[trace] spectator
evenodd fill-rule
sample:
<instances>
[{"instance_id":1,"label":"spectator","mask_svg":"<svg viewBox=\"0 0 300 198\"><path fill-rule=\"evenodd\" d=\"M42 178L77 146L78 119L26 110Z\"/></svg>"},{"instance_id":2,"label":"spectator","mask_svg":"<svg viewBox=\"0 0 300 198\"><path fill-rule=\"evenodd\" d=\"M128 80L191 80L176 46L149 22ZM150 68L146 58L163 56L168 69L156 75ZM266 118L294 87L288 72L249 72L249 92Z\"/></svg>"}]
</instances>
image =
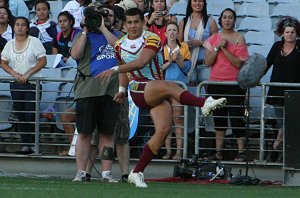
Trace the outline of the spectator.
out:
<instances>
[{"instance_id":1,"label":"spectator","mask_svg":"<svg viewBox=\"0 0 300 198\"><path fill-rule=\"evenodd\" d=\"M150 0L150 8L148 16L146 17L144 29L154 33L158 35L161 39L161 43L164 44L166 41L166 35L165 37L166 27L167 23L171 21L177 22L177 18L174 16L170 16L166 4L166 0Z\"/></svg>"},{"instance_id":2,"label":"spectator","mask_svg":"<svg viewBox=\"0 0 300 198\"><path fill-rule=\"evenodd\" d=\"M30 25L30 29L29 34L40 39L42 43L46 50L46 54L52 54L52 45L53 37L54 39L57 35L57 24L53 21L49 19L50 9L50 4L45 0L38 0L35 4L35 8L36 12L37 20L31 23Z\"/></svg>"},{"instance_id":3,"label":"spectator","mask_svg":"<svg viewBox=\"0 0 300 198\"><path fill-rule=\"evenodd\" d=\"M274 43L267 57L267 72L273 64L273 68L270 81L271 82L294 83L300 83L300 72L299 68L300 62L299 56L300 58L300 43L299 39L300 33L300 26L299 22L295 17L286 16L281 18L279 22L277 23L276 34L281 37L281 40ZM284 95L284 91L288 89L294 89L290 87L278 87L270 86L268 96L273 96L267 98L267 103L274 106L275 114L277 118L277 128L279 128L278 134L275 143L274 141L273 147L276 151L281 146L284 130L283 129L283 117ZM300 88L295 88L298 90Z\"/></svg>"},{"instance_id":4,"label":"spectator","mask_svg":"<svg viewBox=\"0 0 300 198\"><path fill-rule=\"evenodd\" d=\"M108 5L108 6L113 7L119 0L105 0L105 1L102 1L103 2L103 5L105 4L105 5ZM100 1L101 2L101 1Z\"/></svg>"},{"instance_id":5,"label":"spectator","mask_svg":"<svg viewBox=\"0 0 300 198\"><path fill-rule=\"evenodd\" d=\"M58 32L57 36L53 38L52 49L52 54L62 54L63 58L63 62L65 63L70 56L70 47L71 49L73 39L79 31L79 29L75 29L73 28L75 20L73 16L67 11L64 11L58 14L58 23L61 30L62 31Z\"/></svg>"},{"instance_id":6,"label":"spectator","mask_svg":"<svg viewBox=\"0 0 300 198\"><path fill-rule=\"evenodd\" d=\"M24 1L25 0L0 0L0 7L5 7L9 8L12 14L12 16L24 16L24 17L28 18L29 14L29 11L27 6ZM12 23L9 25L13 25L13 20Z\"/></svg>"},{"instance_id":7,"label":"spectator","mask_svg":"<svg viewBox=\"0 0 300 198\"><path fill-rule=\"evenodd\" d=\"M69 144L71 144L73 139L73 136L75 131L75 127L72 123L76 122L76 118L75 109L73 108L68 108L63 112L65 113L60 114L60 119L62 123L64 131L67 135ZM64 150L58 154L61 156L65 156L68 155L69 151L70 150Z\"/></svg>"},{"instance_id":8,"label":"spectator","mask_svg":"<svg viewBox=\"0 0 300 198\"><path fill-rule=\"evenodd\" d=\"M115 30L123 32L125 32L125 30L123 28L123 17L124 13L123 9L118 6L114 6L115 19L114 26L113 26Z\"/></svg>"},{"instance_id":9,"label":"spectator","mask_svg":"<svg viewBox=\"0 0 300 198\"><path fill-rule=\"evenodd\" d=\"M222 107L226 103L226 99L213 100L211 97L208 99L197 97L187 91L183 90L180 86L173 82L163 80L161 68L163 63L163 59L160 44L160 39L156 34L143 30L144 18L142 11L137 8L130 8L125 13L125 26L128 31L127 35L117 41L115 49L118 61L118 65L99 74L98 76L102 83L107 83L110 79L115 77L119 72L119 79L124 87L127 77L127 72L130 72L132 78L129 86L132 99L137 106L146 109L150 109L150 114L154 123L155 129L154 134L144 148L143 152L137 164L129 175L128 179L130 183L134 183L138 187L148 187L144 181L143 172L146 167L158 152L170 131L172 122L172 112L170 103L168 102L172 97L184 105L191 105L201 107L204 115L208 115L216 108ZM116 97L117 102L122 99L120 95Z\"/></svg>"},{"instance_id":10,"label":"spectator","mask_svg":"<svg viewBox=\"0 0 300 198\"><path fill-rule=\"evenodd\" d=\"M137 8L141 10L144 14L147 12L148 4L147 0L135 0L133 1L137 4Z\"/></svg>"},{"instance_id":11,"label":"spectator","mask_svg":"<svg viewBox=\"0 0 300 198\"><path fill-rule=\"evenodd\" d=\"M204 42L206 41L208 37L214 34L218 33L218 28L216 23L214 19L207 14L207 5L206 0L189 0L186 10L186 17L180 21L179 26L179 40L182 42L186 42L189 46L192 58L192 68L189 73L190 86L196 86L200 83L209 79L210 73L210 68L206 67L204 63L205 54L205 50L203 46Z\"/></svg>"},{"instance_id":12,"label":"spectator","mask_svg":"<svg viewBox=\"0 0 300 198\"><path fill-rule=\"evenodd\" d=\"M123 33L126 32L123 25L124 16L124 12L128 9L130 8L137 7L137 4L132 0L122 0L124 1L120 1L117 5L116 3L113 7L115 15L114 28L115 30L123 32Z\"/></svg>"},{"instance_id":13,"label":"spectator","mask_svg":"<svg viewBox=\"0 0 300 198\"><path fill-rule=\"evenodd\" d=\"M77 119L76 126L78 130L78 136L76 146L76 153L77 173L74 181L84 181L86 178L86 169L89 155L91 148L91 138L95 128L99 130L99 138L100 146L99 153L102 153L104 146L109 149L113 149L113 137L114 127L120 108L119 103L123 101L120 98L124 99L126 90L124 86L120 88L118 93L118 78L113 78L106 83L102 83L95 77L104 70L112 67L117 64L112 46L114 45L117 39L116 34L112 29L112 23L110 19L110 14L106 17L102 17L101 26L92 28L94 32L85 25L90 16L94 15L96 11L94 7L89 7L84 10L84 16L82 22L84 24L82 32L76 36L74 43L71 49L71 54L72 58L79 61L78 70L79 74L76 76L74 84L74 92L76 104L76 113ZM102 160L102 177L108 181L113 181L111 172L112 160ZM109 12L113 12L112 8L105 7Z\"/></svg>"},{"instance_id":14,"label":"spectator","mask_svg":"<svg viewBox=\"0 0 300 198\"><path fill-rule=\"evenodd\" d=\"M73 1L69 1L62 10L63 11L67 11L72 15L73 15L75 19L74 28L80 28L80 24L82 20L83 16L83 12L84 8L88 6L92 1L90 0L71 0Z\"/></svg>"},{"instance_id":15,"label":"spectator","mask_svg":"<svg viewBox=\"0 0 300 198\"><path fill-rule=\"evenodd\" d=\"M10 11L7 7L0 7L0 31L1 37L7 40L8 41L12 39L14 34L13 31L12 27L10 25L10 19L12 19L12 15Z\"/></svg>"},{"instance_id":16,"label":"spectator","mask_svg":"<svg viewBox=\"0 0 300 198\"><path fill-rule=\"evenodd\" d=\"M218 28L216 23L214 19L208 15L207 10L207 4L206 0L188 0L186 11L186 17L180 21L179 26L179 40L188 44L190 50L191 56L191 63L192 61L191 69L188 74L189 86L196 87L200 83L209 79L210 73L210 68L204 64L205 54L205 50L203 44L207 39L210 36L218 32ZM205 118L201 118L201 125L205 125L205 132L200 136L208 136L206 135L214 132L214 125L212 117L207 117ZM202 157L209 155L209 151L201 150ZM190 114L190 118L194 120L194 114L192 110L189 114ZM204 88L206 89L206 85Z\"/></svg>"},{"instance_id":17,"label":"spectator","mask_svg":"<svg viewBox=\"0 0 300 198\"><path fill-rule=\"evenodd\" d=\"M191 67L191 57L189 49L186 43L179 43L178 36L179 28L176 22L170 22L166 28L166 32L167 42L164 48L164 57L167 62L163 65L162 69L165 70L165 80L179 81L188 84L187 74ZM171 146L171 133L169 134L167 140L166 138L165 144L167 152L162 158L165 159L172 159L177 160L181 159L182 155L183 135L183 107L180 103L173 99L171 99L172 106L173 112L173 121L175 126L176 142L177 149L176 150L176 154L172 157Z\"/></svg>"},{"instance_id":18,"label":"spectator","mask_svg":"<svg viewBox=\"0 0 300 198\"><path fill-rule=\"evenodd\" d=\"M9 41L4 48L1 55L1 64L3 69L14 78L14 81L10 83L11 95L14 102L14 107L17 112L19 121L24 123L19 125L19 129L25 134L21 134L22 144L23 144L21 150L17 153L24 154L31 154L34 150L33 146L35 135L33 134L35 131L35 125L31 123L35 121L35 105L34 101L36 100L36 86L40 86L40 90L42 85L37 85L29 79L32 77L37 77L41 76L40 70L46 65L46 56L44 47L39 40L28 35L29 29L29 21L24 17L17 17L14 26L15 38Z\"/></svg>"},{"instance_id":19,"label":"spectator","mask_svg":"<svg viewBox=\"0 0 300 198\"><path fill-rule=\"evenodd\" d=\"M248 52L245 40L242 34L234 30L236 19L236 14L231 8L227 8L221 12L219 19L219 24L222 28L222 32L215 34L208 38L204 45L206 52L205 63L209 68L211 66L210 81L237 81L237 76L240 69L244 62L248 57ZM231 86L213 85L208 85L208 93L216 95L215 97L227 96L228 106L214 112L215 117L214 119L215 125L216 147L216 154L209 157L212 159L219 160L223 159L222 149L224 145L224 140L227 124L227 116L229 115L233 133L237 139L238 150L238 154L234 161L244 161L246 158L244 151L244 139L245 133L244 126L245 128L244 117L244 101L245 91L241 89L238 85Z\"/></svg>"}]
</instances>

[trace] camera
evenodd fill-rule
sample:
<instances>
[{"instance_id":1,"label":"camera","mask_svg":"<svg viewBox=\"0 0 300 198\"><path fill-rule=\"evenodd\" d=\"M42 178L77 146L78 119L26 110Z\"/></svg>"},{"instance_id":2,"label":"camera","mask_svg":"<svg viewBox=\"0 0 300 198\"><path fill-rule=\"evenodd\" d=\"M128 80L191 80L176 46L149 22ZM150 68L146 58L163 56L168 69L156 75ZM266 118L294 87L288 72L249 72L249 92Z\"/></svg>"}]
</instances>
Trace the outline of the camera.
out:
<instances>
[{"instance_id":1,"label":"camera","mask_svg":"<svg viewBox=\"0 0 300 198\"><path fill-rule=\"evenodd\" d=\"M84 12L85 20L85 25L88 29L90 32L99 33L101 32L97 29L101 26L102 21L102 17L107 17L109 14L108 10L101 8L101 6L99 7L89 7L85 8Z\"/></svg>"},{"instance_id":2,"label":"camera","mask_svg":"<svg viewBox=\"0 0 300 198\"><path fill-rule=\"evenodd\" d=\"M160 14L163 16L167 15L168 13L165 9L164 11L160 11Z\"/></svg>"},{"instance_id":3,"label":"camera","mask_svg":"<svg viewBox=\"0 0 300 198\"><path fill-rule=\"evenodd\" d=\"M231 169L226 167L219 162L214 163L210 161L199 161L198 159L198 155L194 154L191 159L181 159L180 163L181 162L184 166L174 166L173 176L175 177L179 177L184 179L205 180L212 180L216 178L222 179L226 179L231 176Z\"/></svg>"}]
</instances>

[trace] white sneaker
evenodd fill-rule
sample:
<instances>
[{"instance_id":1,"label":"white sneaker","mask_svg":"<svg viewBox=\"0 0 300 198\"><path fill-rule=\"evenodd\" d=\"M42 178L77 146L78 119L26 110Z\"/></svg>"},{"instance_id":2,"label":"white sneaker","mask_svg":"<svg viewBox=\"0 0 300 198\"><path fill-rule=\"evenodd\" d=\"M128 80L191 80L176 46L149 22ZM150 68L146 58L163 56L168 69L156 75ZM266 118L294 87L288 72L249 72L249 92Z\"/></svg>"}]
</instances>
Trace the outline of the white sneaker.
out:
<instances>
[{"instance_id":1,"label":"white sneaker","mask_svg":"<svg viewBox=\"0 0 300 198\"><path fill-rule=\"evenodd\" d=\"M227 102L227 99L225 98L220 98L216 100L211 97L208 97L205 102L203 107L201 107L202 113L205 117L212 115L212 112L216 109L218 109L224 107Z\"/></svg>"},{"instance_id":2,"label":"white sneaker","mask_svg":"<svg viewBox=\"0 0 300 198\"><path fill-rule=\"evenodd\" d=\"M137 186L135 187L147 188L148 186L144 181L144 177L142 172L137 173L133 173L133 172L132 170L128 177L128 182L131 183L135 184Z\"/></svg>"},{"instance_id":3,"label":"white sneaker","mask_svg":"<svg viewBox=\"0 0 300 198\"><path fill-rule=\"evenodd\" d=\"M119 182L118 181L112 178L112 172L110 171L111 172L107 172L106 174L102 179L104 182L115 183Z\"/></svg>"},{"instance_id":4,"label":"white sneaker","mask_svg":"<svg viewBox=\"0 0 300 198\"><path fill-rule=\"evenodd\" d=\"M75 182L82 181L84 181L82 182L87 181L86 177L86 173L83 171L78 171L75 177L72 181L77 181Z\"/></svg>"}]
</instances>

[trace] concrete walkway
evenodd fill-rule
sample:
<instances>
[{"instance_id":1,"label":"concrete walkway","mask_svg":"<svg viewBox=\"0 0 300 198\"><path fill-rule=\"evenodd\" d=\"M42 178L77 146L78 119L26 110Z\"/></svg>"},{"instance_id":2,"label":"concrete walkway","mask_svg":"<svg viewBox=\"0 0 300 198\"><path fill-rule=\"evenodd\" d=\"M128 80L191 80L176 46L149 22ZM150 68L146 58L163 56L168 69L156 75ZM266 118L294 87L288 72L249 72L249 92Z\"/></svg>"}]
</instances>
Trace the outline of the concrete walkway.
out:
<instances>
[{"instance_id":1,"label":"concrete walkway","mask_svg":"<svg viewBox=\"0 0 300 198\"><path fill-rule=\"evenodd\" d=\"M71 179L75 176L76 172L76 163L74 157L46 156L34 156L22 155L0 154L0 174L4 175L4 172L8 174L19 174L31 176L46 177L56 177L60 178ZM277 164L271 165L257 164L255 165L251 164L248 173L248 175L252 177L256 177L261 180L276 181L283 181L283 174L282 167ZM173 175L174 166L182 165L179 162L171 161L162 162L161 160L153 160L150 164L146 169L144 173L145 178L159 178L172 177ZM227 162L222 163L228 167L232 167L232 174L236 176L241 168L242 170L242 175L245 175L245 163ZM120 170L117 161L115 161L112 168L114 178L120 178ZM101 171L100 166L100 162L98 159L95 166L100 173ZM136 160L132 160L130 163L130 171L136 163ZM91 177L99 177L98 173L94 169Z\"/></svg>"}]
</instances>

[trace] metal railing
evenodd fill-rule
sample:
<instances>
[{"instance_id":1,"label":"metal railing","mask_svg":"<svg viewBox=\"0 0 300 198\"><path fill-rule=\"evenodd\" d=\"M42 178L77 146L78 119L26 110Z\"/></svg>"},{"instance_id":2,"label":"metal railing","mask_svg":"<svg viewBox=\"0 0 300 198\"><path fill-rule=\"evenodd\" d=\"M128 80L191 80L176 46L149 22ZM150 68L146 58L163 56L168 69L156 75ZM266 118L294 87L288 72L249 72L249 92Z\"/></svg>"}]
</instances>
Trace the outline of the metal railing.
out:
<instances>
[{"instance_id":1,"label":"metal railing","mask_svg":"<svg viewBox=\"0 0 300 198\"><path fill-rule=\"evenodd\" d=\"M253 155L257 154L257 159L253 157L257 163L263 163L265 164L269 162L266 158L266 152L270 153L279 151L267 148L268 144L272 144L276 139L273 137L267 137L267 131L274 132L280 130L273 125L269 126L267 125L269 120L282 119L284 124L284 116L282 118L278 118L268 112L269 108L285 108L283 107L274 107L266 105L267 89L272 86L277 87L281 87L300 88L300 83L261 83L256 87L250 89L250 96L249 94L250 102L250 120L249 127L250 133L257 132L259 133L259 137L249 138L252 143L249 148ZM200 130L206 126L201 125L200 122L201 113L200 108L196 108L195 140L195 153L198 154L201 149L209 149L213 151L216 149L214 148L204 148L199 145L199 139L205 139L206 137L201 136ZM217 85L222 86L237 85L237 82L219 82L205 81L197 86L197 96L205 96L202 89L207 85ZM226 148L222 151L232 151L236 152L238 149L226 149ZM226 137L223 139L231 141L236 139L235 138ZM284 145L282 149L279 150L280 153L284 153ZM256 143L259 146L256 148L251 146ZM234 127L229 126L228 129L233 129ZM246 130L246 122L244 130ZM231 108L235 108L233 105ZM280 160L279 163L283 163ZM270 97L275 97L273 96L267 96ZM283 132L284 130L284 125L283 126ZM211 138L214 140L216 138ZM251 115L254 113L254 116ZM226 95L223 96L226 97Z\"/></svg>"},{"instance_id":2,"label":"metal railing","mask_svg":"<svg viewBox=\"0 0 300 198\"><path fill-rule=\"evenodd\" d=\"M300 88L300 83L262 83L255 88L251 88L250 95L250 129L251 133L255 132L256 137L250 137L250 151L257 157L256 161L260 163L268 164L269 161L266 160L267 153L274 152L273 149L267 147L276 139L268 136L271 131L273 133L279 129L274 126L269 124L269 120L273 120L277 119L275 115L270 115L269 108L266 104L267 90L270 86L283 87ZM40 119L40 115L42 114L44 109L41 109L41 102L57 105L61 102L59 100L49 101L40 101L40 94L45 94L47 90L40 90L40 86L36 86L36 100L30 102L35 102L35 122L31 124L35 124L35 130L30 133L35 135L35 140L32 144L34 147L34 155L56 155L55 153L47 152L47 148L51 147L55 147L55 150L59 150L63 147L69 147L70 143L66 141L68 135L59 130L45 130L42 128L46 125L51 128L56 128L56 124L71 124L69 123L63 123L59 120L51 120L44 121ZM188 151L193 147L196 154L202 149L206 149L215 150L215 148L203 148L199 142L202 139L210 139L215 142L215 137L203 137L200 132L205 128L200 119L202 116L199 108L195 108L195 141L194 145L189 144L189 130L188 126L191 121L191 117L187 106L184 106L184 113L181 117L184 119L183 126L175 126L183 128L183 140L182 157L185 158L190 157ZM0 141L2 146L18 146L22 144L17 137L24 132L18 130L16 126L23 123L19 121L9 121L7 118L7 114L15 111L4 109L0 109L0 114L6 114L6 120L0 115L0 125L10 124L13 126L0 130ZM39 84L45 85L52 82L63 83L72 83L74 79L58 78L33 78L32 80ZM225 86L238 84L234 82L211 82L207 81L200 84L197 88L197 96L204 96L203 91L204 85L212 85L210 84ZM0 77L0 83L8 83L14 79L10 77ZM140 124L140 127L152 128L154 133L154 128L153 123ZM143 134L135 136L134 138L149 139L151 135L145 135ZM140 141L136 146L132 146L131 149L142 149L144 145ZM6 95L10 90L8 89L4 90L0 88L0 97ZM3 104L14 102L6 97L6 98L0 100ZM236 152L237 149L228 147L224 150L228 152ZM53 114L58 116L66 112L54 110ZM225 140L229 142L236 139L226 135ZM58 97L62 94L63 90L58 88L57 93ZM178 82L184 89L188 90L187 86L179 82ZM55 140L55 139L59 138L65 139L65 141L60 142ZM141 117L150 116L147 114L142 114ZM228 126L229 132L234 127ZM171 147L172 150L176 150L176 147ZM45 147L41 153L41 147ZM172 137L173 141L177 137ZM279 152L284 152L284 150L280 150ZM62 103L65 103L68 99Z\"/></svg>"},{"instance_id":3,"label":"metal railing","mask_svg":"<svg viewBox=\"0 0 300 198\"><path fill-rule=\"evenodd\" d=\"M69 144L60 144L53 141L46 142L48 141L41 142L41 139L51 139L51 136L66 136L60 132L56 131L43 130L41 126L46 125L50 128L55 128L55 124L71 124L58 122L54 119L50 120L41 120L41 116L44 112L42 111L45 109L40 109L41 103L45 103L47 107L50 103L55 105L59 103L55 98L51 101L47 101L46 97L44 102L40 99L42 95L52 92L56 93L58 97L65 91L63 90L56 89L48 90L40 90L40 86L36 86L36 88L34 91L36 96L34 100L25 101L23 100L13 101L8 93L15 90L9 90L9 83L15 80L11 77L0 77L0 81L3 85L8 84L4 90L3 87L0 91L0 97L11 98L7 100L1 102L11 102L9 103L18 102L35 102L35 112L26 111L26 113L34 113L35 118L33 122L21 122L17 120L8 120L8 114L15 113L23 113L15 110L13 108L9 111L0 111L1 114L6 113L5 117L1 116L0 121L0 125L7 124L11 124L11 127L3 128L0 132L0 141L2 145L7 146L17 146L22 145L22 142L18 140L18 136L22 134L35 134L34 142L27 145L32 145L35 155L39 155L41 154L40 150L41 146L69 146ZM48 83L54 82L63 85L66 83L73 83L73 79L69 79L60 77L48 78L41 78L35 77L30 79L32 83L45 85ZM27 133L22 132L24 131L19 131L18 126L22 124L34 124L34 130ZM53 111L48 113L59 116L64 112ZM11 141L7 141L8 139L12 139ZM64 94L67 95L68 93Z\"/></svg>"}]
</instances>

